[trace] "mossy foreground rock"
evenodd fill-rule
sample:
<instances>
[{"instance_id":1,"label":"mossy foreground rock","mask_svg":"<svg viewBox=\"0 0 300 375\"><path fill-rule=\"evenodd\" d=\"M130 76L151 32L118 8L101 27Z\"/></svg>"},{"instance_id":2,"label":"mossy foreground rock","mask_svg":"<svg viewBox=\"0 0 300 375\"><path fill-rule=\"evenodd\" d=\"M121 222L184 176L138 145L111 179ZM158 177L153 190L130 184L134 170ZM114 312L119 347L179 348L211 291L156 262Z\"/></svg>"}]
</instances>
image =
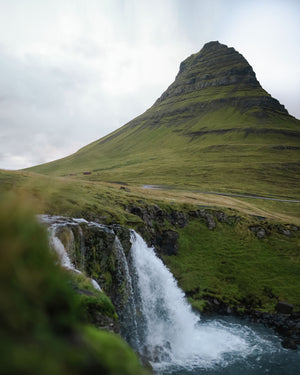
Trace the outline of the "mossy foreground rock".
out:
<instances>
[{"instance_id":1,"label":"mossy foreground rock","mask_svg":"<svg viewBox=\"0 0 300 375\"><path fill-rule=\"evenodd\" d=\"M90 326L82 325L78 299L71 285L69 275L60 270L49 250L46 231L40 226L26 208L20 208L23 204L10 196L6 195L0 197L0 361L0 374L18 374L71 375L88 374L135 375L144 373L135 354L121 338L108 332L102 331Z\"/></svg>"},{"instance_id":2,"label":"mossy foreground rock","mask_svg":"<svg viewBox=\"0 0 300 375\"><path fill-rule=\"evenodd\" d=\"M94 222L89 222L66 217L56 216L51 217L46 215L52 231L51 222L55 227L54 231L55 237L60 240L68 254L75 268L96 281L110 298L117 312L121 330L124 338L124 333L122 329L126 324L128 317L127 305L131 292L127 273L128 271L127 258L131 248L130 229L115 224L108 226ZM94 308L97 304L92 302L93 296L89 296L90 291L88 291L88 295L83 298L87 303L90 302L87 306L88 314L92 317L92 322L99 326L107 326L106 319L102 319ZM108 326L112 326L115 332L119 332L118 327L111 321ZM107 314L111 318L115 318L111 314ZM79 293L84 294L80 289Z\"/></svg>"}]
</instances>

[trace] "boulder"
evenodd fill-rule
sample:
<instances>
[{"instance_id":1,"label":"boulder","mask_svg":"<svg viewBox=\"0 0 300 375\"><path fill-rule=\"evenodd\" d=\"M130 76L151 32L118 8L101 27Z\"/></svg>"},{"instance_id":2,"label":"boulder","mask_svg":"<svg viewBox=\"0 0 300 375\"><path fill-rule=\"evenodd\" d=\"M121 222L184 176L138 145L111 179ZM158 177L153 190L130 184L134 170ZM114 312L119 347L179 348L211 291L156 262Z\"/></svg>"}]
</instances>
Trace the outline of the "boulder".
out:
<instances>
[{"instance_id":1,"label":"boulder","mask_svg":"<svg viewBox=\"0 0 300 375\"><path fill-rule=\"evenodd\" d=\"M172 230L164 230L166 231L156 232L155 245L159 251L161 253L167 255L176 255L178 251L178 240L179 236L177 232Z\"/></svg>"},{"instance_id":2,"label":"boulder","mask_svg":"<svg viewBox=\"0 0 300 375\"><path fill-rule=\"evenodd\" d=\"M285 338L281 343L282 346L287 349L297 350L297 345L295 341L293 339L289 338Z\"/></svg>"},{"instance_id":3,"label":"boulder","mask_svg":"<svg viewBox=\"0 0 300 375\"><path fill-rule=\"evenodd\" d=\"M264 228L260 226L251 226L250 229L253 233L254 232L257 238L261 239L265 238L268 233L265 228Z\"/></svg>"},{"instance_id":4,"label":"boulder","mask_svg":"<svg viewBox=\"0 0 300 375\"><path fill-rule=\"evenodd\" d=\"M276 310L278 313L285 314L291 314L293 311L293 305L283 301L279 301L276 306Z\"/></svg>"}]
</instances>

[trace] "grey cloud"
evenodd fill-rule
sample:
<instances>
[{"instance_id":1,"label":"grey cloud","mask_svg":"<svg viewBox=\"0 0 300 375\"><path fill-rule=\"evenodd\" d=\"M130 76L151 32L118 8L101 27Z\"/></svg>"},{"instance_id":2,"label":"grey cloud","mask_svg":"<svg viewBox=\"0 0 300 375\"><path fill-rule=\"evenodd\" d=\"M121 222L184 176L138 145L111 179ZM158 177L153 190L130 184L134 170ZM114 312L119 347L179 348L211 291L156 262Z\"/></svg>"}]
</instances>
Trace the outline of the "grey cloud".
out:
<instances>
[{"instance_id":1,"label":"grey cloud","mask_svg":"<svg viewBox=\"0 0 300 375\"><path fill-rule=\"evenodd\" d=\"M180 0L148 1L133 0L123 1L111 0L80 2L54 0L41 2L36 0L30 0L30 5L12 0L0 4L0 168L11 166L15 168L29 166L64 156L118 128L150 107L172 81L177 73L180 61L192 53L199 51L205 42L217 39L238 49L252 46L252 54L260 57L263 51L254 48L257 42L252 33L245 40L237 28L231 27L236 19L243 24L249 21L242 16L243 7L253 3L234 0L184 1ZM294 114L299 115L299 94L290 87L269 90L277 98ZM298 50L293 56L299 56L298 44L291 42L299 39L300 33L287 29L291 47ZM297 75L295 70L290 68L287 48L282 60L284 71ZM299 9L299 2L288 0L284 3L288 9ZM263 86L264 82L250 55L245 55L256 72ZM280 2L263 0L258 4L267 4L271 8ZM273 52L273 56L277 56L285 40L280 38L280 44ZM256 30L264 48L264 31ZM18 6L17 23L10 22L16 12ZM269 84L275 84L279 78L275 75ZM264 59L265 64L270 64L270 60Z\"/></svg>"}]
</instances>

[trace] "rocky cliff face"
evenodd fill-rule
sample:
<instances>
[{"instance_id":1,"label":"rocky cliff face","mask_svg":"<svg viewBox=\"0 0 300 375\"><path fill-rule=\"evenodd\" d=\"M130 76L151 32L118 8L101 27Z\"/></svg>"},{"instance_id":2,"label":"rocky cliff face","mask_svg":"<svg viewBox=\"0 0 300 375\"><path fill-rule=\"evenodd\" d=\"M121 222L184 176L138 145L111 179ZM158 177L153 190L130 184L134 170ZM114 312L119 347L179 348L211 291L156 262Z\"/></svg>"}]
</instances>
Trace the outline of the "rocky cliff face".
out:
<instances>
[{"instance_id":1,"label":"rocky cliff face","mask_svg":"<svg viewBox=\"0 0 300 375\"><path fill-rule=\"evenodd\" d=\"M180 64L179 72L174 82L162 95L158 100L160 102L172 96L177 96L184 93L194 92L209 87L217 87L241 84L246 84L250 87L257 88L261 87L252 68L243 56L235 50L217 42L209 42L202 48L200 52L189 57Z\"/></svg>"},{"instance_id":2,"label":"rocky cliff face","mask_svg":"<svg viewBox=\"0 0 300 375\"><path fill-rule=\"evenodd\" d=\"M115 321L114 317L97 310L97 306L90 303L87 308L90 322L100 328L104 328L118 332L123 323L126 313L127 301L131 292L128 286L128 278L125 267L131 246L129 229L116 225L107 226L94 222L89 222L83 219L77 219L55 216L40 219L50 225L51 239L52 244L62 261L62 254L65 250L71 262L73 268L96 281L110 298L118 314L118 321L120 325ZM93 296L93 292L81 289L75 282L74 287L77 293L89 296ZM68 262L61 262L69 269ZM57 238L61 245L57 244Z\"/></svg>"},{"instance_id":3,"label":"rocky cliff face","mask_svg":"<svg viewBox=\"0 0 300 375\"><path fill-rule=\"evenodd\" d=\"M132 296L132 276L130 272L130 266L131 234L129 229L118 225L107 226L92 222L88 222L82 219L56 218L54 222L56 226L55 235L63 244L75 267L97 281L111 299L118 313L122 336L131 342L131 333L134 328L130 329L134 312L130 300ZM171 259L182 259L182 248L179 249L182 232L196 221L198 230L206 236L205 232L211 232L218 236L218 231L226 229L244 226L247 231L246 237L256 237L258 241L264 241L274 236L278 236L283 244L285 238L296 238L299 228L293 225L283 225L268 223L263 217L253 218L249 221L237 216L235 212L204 208L187 211L167 210L156 205L136 205L132 204L126 208L131 214L136 215L144 221L136 228L147 241L149 245L155 246L158 255L168 263ZM239 299L237 295L233 295L233 300L223 299L222 295L216 295L213 290L206 289L200 294L200 286L186 291L186 296L191 299L192 306L200 298L203 304L205 313L241 313L276 328L281 334L291 340L284 345L291 345L299 342L299 330L297 326L300 317L299 313L293 313L293 305L283 302L269 289L265 288L272 303L277 303L276 308L277 313L263 313L256 309L262 304L259 298L253 298L255 292L251 291L250 295ZM97 306L89 306L89 321L98 327L118 331L120 326L97 310ZM219 267L226 267L227 261L225 257ZM236 275L231 271L230 276L233 281ZM88 292L77 288L79 294Z\"/></svg>"},{"instance_id":4,"label":"rocky cliff face","mask_svg":"<svg viewBox=\"0 0 300 375\"><path fill-rule=\"evenodd\" d=\"M245 58L233 48L230 48L216 41L205 44L199 53L190 56L180 64L179 72L175 80L156 102L156 104L166 105L184 100L190 100L191 97L201 97L201 92L205 96L200 100L202 104L198 107L198 111L202 112L215 109L221 106L230 104L244 111L248 111L254 108L256 117L262 116L263 111L265 116L272 111L288 115L288 111L275 99L270 96L260 85L252 68Z\"/></svg>"}]
</instances>

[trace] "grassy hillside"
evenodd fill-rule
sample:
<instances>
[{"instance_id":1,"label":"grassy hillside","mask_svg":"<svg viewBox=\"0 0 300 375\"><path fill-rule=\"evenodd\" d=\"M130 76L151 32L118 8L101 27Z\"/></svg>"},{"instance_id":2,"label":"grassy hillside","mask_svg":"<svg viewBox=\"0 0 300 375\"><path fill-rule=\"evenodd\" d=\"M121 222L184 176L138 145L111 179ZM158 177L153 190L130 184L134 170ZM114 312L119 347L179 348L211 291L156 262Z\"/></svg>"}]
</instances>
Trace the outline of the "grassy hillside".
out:
<instances>
[{"instance_id":1,"label":"grassy hillside","mask_svg":"<svg viewBox=\"0 0 300 375\"><path fill-rule=\"evenodd\" d=\"M228 208L236 210L243 214L261 216L281 222L300 225L300 204L287 202L281 202L221 196L173 189L145 189L134 186L127 186L128 192L120 189L121 185L117 183L106 183L94 181L87 181L82 179L46 176L28 172L17 172L0 170L0 193L13 192L31 204L37 214L42 213L78 217L83 217L87 219L96 219L108 224L113 222L133 226L140 221L137 217L126 211L126 207L131 204L137 204L142 201L149 205L154 204L171 206L175 209L181 210L184 206L191 207L205 206L225 209Z\"/></svg>"},{"instance_id":2,"label":"grassy hillside","mask_svg":"<svg viewBox=\"0 0 300 375\"><path fill-rule=\"evenodd\" d=\"M69 157L28 169L35 172L54 176L79 177L94 181L123 181L134 185L151 184L162 184L194 190L244 193L291 198L300 197L300 193L298 185L300 172L300 121L289 115L286 110L261 87L252 69L245 59L234 50L223 45L211 43L197 54L191 56L181 64L179 74L174 82L150 109L121 128L103 138L88 145ZM83 175L83 171L90 171L90 175Z\"/></svg>"},{"instance_id":3,"label":"grassy hillside","mask_svg":"<svg viewBox=\"0 0 300 375\"><path fill-rule=\"evenodd\" d=\"M111 184L64 178L44 176L32 173L0 171L0 196L10 191L33 207L36 213L81 217L106 223L119 223L128 227L137 229L144 225L141 218L129 212L126 208L133 205L147 207L158 206L167 212L174 210L186 213L206 207L215 210L221 210L226 213L240 218L234 225L218 222L215 230L209 230L204 219L197 218L191 219L186 227L182 228L165 223L166 226L158 225L158 231L170 229L179 234L178 254L173 256L164 256L164 259L185 292L191 296L193 304L197 307L203 307L203 301L209 297L215 298L242 310L247 304L267 311L273 310L278 298L282 299L294 304L296 308L300 309L299 292L299 230L291 230L292 235L284 235L276 223L300 225L299 204L284 202L254 200L201 194L177 190L147 190L132 186L126 186L127 191L120 188L120 184ZM260 240L249 227L264 227L268 235ZM266 219L262 220L263 215Z\"/></svg>"},{"instance_id":4,"label":"grassy hillside","mask_svg":"<svg viewBox=\"0 0 300 375\"><path fill-rule=\"evenodd\" d=\"M177 256L164 256L164 260L177 279L179 284L191 299L190 302L198 309L209 308L208 301L216 298L221 303L229 304L234 310L255 309L263 311L274 311L276 303L280 300L288 301L294 305L295 310L300 310L299 292L300 288L300 273L299 234L296 232L289 238L275 230L268 224L256 223L259 227L268 227L268 234L264 239L260 239L248 228L255 222L245 219L235 225L223 223L219 223L214 231L208 231L204 220L195 219L185 228L179 230L179 250Z\"/></svg>"}]
</instances>

